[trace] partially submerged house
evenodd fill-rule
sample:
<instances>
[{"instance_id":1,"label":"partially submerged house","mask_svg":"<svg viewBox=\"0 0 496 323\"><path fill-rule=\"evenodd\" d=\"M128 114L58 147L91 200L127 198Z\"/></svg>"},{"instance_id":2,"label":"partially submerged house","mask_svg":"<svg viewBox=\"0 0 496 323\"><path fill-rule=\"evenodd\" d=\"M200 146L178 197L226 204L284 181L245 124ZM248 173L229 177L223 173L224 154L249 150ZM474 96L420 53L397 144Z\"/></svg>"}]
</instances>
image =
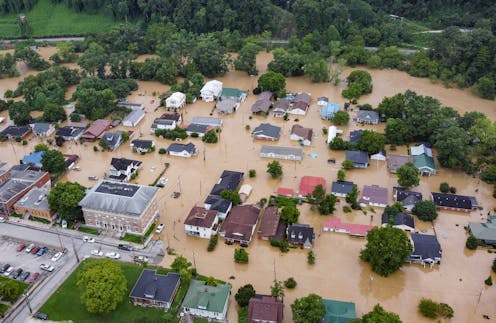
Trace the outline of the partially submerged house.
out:
<instances>
[{"instance_id":1,"label":"partially submerged house","mask_svg":"<svg viewBox=\"0 0 496 323\"><path fill-rule=\"evenodd\" d=\"M255 231L260 214L260 209L253 205L240 205L233 207L233 208L222 224L218 234L223 237L227 243L231 243L238 242L242 245L247 246L250 242Z\"/></svg>"},{"instance_id":2,"label":"partially submerged house","mask_svg":"<svg viewBox=\"0 0 496 323\"><path fill-rule=\"evenodd\" d=\"M135 151L139 153L146 153L154 150L155 146L155 142L152 140L136 139L138 140L132 140L130 146L132 147L133 151Z\"/></svg>"},{"instance_id":3,"label":"partially submerged house","mask_svg":"<svg viewBox=\"0 0 496 323\"><path fill-rule=\"evenodd\" d=\"M85 128L83 127L67 126L60 128L56 131L56 139L59 139L65 141L76 141L80 139L85 130Z\"/></svg>"},{"instance_id":4,"label":"partially submerged house","mask_svg":"<svg viewBox=\"0 0 496 323\"><path fill-rule=\"evenodd\" d=\"M248 308L248 322L253 323L283 323L283 301L275 297L267 295L261 295L257 294L251 298L250 297Z\"/></svg>"},{"instance_id":5,"label":"partially submerged house","mask_svg":"<svg viewBox=\"0 0 496 323\"><path fill-rule=\"evenodd\" d=\"M240 188L238 194L239 192L239 196L243 204L245 202L250 195L253 189L253 188L251 185L247 184L243 184Z\"/></svg>"},{"instance_id":6,"label":"partially submerged house","mask_svg":"<svg viewBox=\"0 0 496 323\"><path fill-rule=\"evenodd\" d=\"M408 163L413 163L413 160L412 156L394 155L389 155L387 159L387 166L390 172L392 173L396 173L399 168L404 165Z\"/></svg>"},{"instance_id":7,"label":"partially submerged house","mask_svg":"<svg viewBox=\"0 0 496 323\"><path fill-rule=\"evenodd\" d=\"M423 266L428 265L432 268L436 263L440 263L442 256L442 250L440 245L435 235L429 235L413 233L411 235L413 250L409 258L409 263L413 262L422 264Z\"/></svg>"},{"instance_id":8,"label":"partially submerged house","mask_svg":"<svg viewBox=\"0 0 496 323\"><path fill-rule=\"evenodd\" d=\"M180 109L185 106L186 102L186 96L184 93L178 92L173 92L166 100L166 108L169 109L177 110Z\"/></svg>"},{"instance_id":9,"label":"partially submerged house","mask_svg":"<svg viewBox=\"0 0 496 323\"><path fill-rule=\"evenodd\" d=\"M55 131L55 127L53 124L49 123L35 123L31 125L32 129L33 132L35 136L45 138L51 136Z\"/></svg>"},{"instance_id":10,"label":"partially submerged house","mask_svg":"<svg viewBox=\"0 0 496 323\"><path fill-rule=\"evenodd\" d=\"M173 114L164 114L158 118L155 119L150 129L150 130L153 134L157 129L164 130L172 130L174 129L182 123L182 118L180 114L179 113L175 113Z\"/></svg>"},{"instance_id":11,"label":"partially submerged house","mask_svg":"<svg viewBox=\"0 0 496 323\"><path fill-rule=\"evenodd\" d=\"M468 224L469 232L483 245L496 246L496 221L495 217L489 217L488 221L484 223L478 222L469 222Z\"/></svg>"},{"instance_id":12,"label":"partially submerged house","mask_svg":"<svg viewBox=\"0 0 496 323\"><path fill-rule=\"evenodd\" d=\"M349 142L352 143L357 143L360 139L362 135L363 131L364 130L359 129L359 130L350 131L349 136Z\"/></svg>"},{"instance_id":13,"label":"partially submerged house","mask_svg":"<svg viewBox=\"0 0 496 323\"><path fill-rule=\"evenodd\" d=\"M377 185L364 185L362 192L362 197L360 200L360 205L363 207L368 206L386 207L388 204L388 189Z\"/></svg>"},{"instance_id":14,"label":"partially submerged house","mask_svg":"<svg viewBox=\"0 0 496 323\"><path fill-rule=\"evenodd\" d=\"M156 270L147 269L143 269L130 294L129 297L132 303L136 306L161 308L165 310L169 310L180 285L180 277L179 273L169 272L166 275L158 274Z\"/></svg>"},{"instance_id":15,"label":"partially submerged house","mask_svg":"<svg viewBox=\"0 0 496 323\"><path fill-rule=\"evenodd\" d=\"M418 145L420 146L414 146L410 147L410 152L413 159L413 163L419 171L420 175L435 175L437 171L431 148L430 148L423 144Z\"/></svg>"},{"instance_id":16,"label":"partially submerged house","mask_svg":"<svg viewBox=\"0 0 496 323\"><path fill-rule=\"evenodd\" d=\"M299 141L301 145L306 146L307 146L311 145L313 133L313 130L310 128L306 128L301 126L297 124L295 124L291 129L291 131L290 140L297 141Z\"/></svg>"},{"instance_id":17,"label":"partially submerged house","mask_svg":"<svg viewBox=\"0 0 496 323\"><path fill-rule=\"evenodd\" d=\"M230 211L232 207L232 201L227 199L225 199L217 195L208 195L204 202L204 209L216 211L219 220L224 221Z\"/></svg>"},{"instance_id":18,"label":"partially submerged house","mask_svg":"<svg viewBox=\"0 0 496 323\"><path fill-rule=\"evenodd\" d=\"M256 102L252 105L251 109L252 113L257 114L261 113L266 114L267 114L272 105L271 96L272 98L272 94L273 93L265 91L267 92L262 92Z\"/></svg>"},{"instance_id":19,"label":"partially submerged house","mask_svg":"<svg viewBox=\"0 0 496 323\"><path fill-rule=\"evenodd\" d=\"M205 134L214 129L214 127L208 125L202 124L190 123L186 128L186 132L188 136L196 136L192 134L196 134L198 137L202 138Z\"/></svg>"},{"instance_id":20,"label":"partially submerged house","mask_svg":"<svg viewBox=\"0 0 496 323\"><path fill-rule=\"evenodd\" d=\"M478 203L475 197L471 196L467 196L452 194L438 193L432 192L431 195L433 201L438 209L442 209L455 211L470 212L478 208Z\"/></svg>"},{"instance_id":21,"label":"partially submerged house","mask_svg":"<svg viewBox=\"0 0 496 323\"><path fill-rule=\"evenodd\" d=\"M140 161L123 158L112 158L111 160L108 178L115 181L128 182L131 178L142 166L142 162Z\"/></svg>"},{"instance_id":22,"label":"partially submerged house","mask_svg":"<svg viewBox=\"0 0 496 323\"><path fill-rule=\"evenodd\" d=\"M298 196L301 197L305 197L310 194L312 194L313 190L320 184L323 188L325 192L326 190L326 181L323 177L309 176L303 176L300 181L300 183L298 191Z\"/></svg>"},{"instance_id":23,"label":"partially submerged house","mask_svg":"<svg viewBox=\"0 0 496 323\"><path fill-rule=\"evenodd\" d=\"M379 116L377 112L370 110L359 110L357 113L357 122L363 124L371 124L375 125L379 123Z\"/></svg>"},{"instance_id":24,"label":"partially submerged house","mask_svg":"<svg viewBox=\"0 0 496 323\"><path fill-rule=\"evenodd\" d=\"M353 191L353 189L356 185L352 182L348 181L333 181L332 184L331 189L331 193L339 197L344 197Z\"/></svg>"},{"instance_id":25,"label":"partially submerged house","mask_svg":"<svg viewBox=\"0 0 496 323\"><path fill-rule=\"evenodd\" d=\"M220 101L231 100L238 103L240 102L244 102L246 99L247 95L247 91L243 91L239 89L235 88L223 88L222 91L219 102Z\"/></svg>"},{"instance_id":26,"label":"partially submerged house","mask_svg":"<svg viewBox=\"0 0 496 323\"><path fill-rule=\"evenodd\" d=\"M219 179L213 187L209 195L215 195L219 196L223 190L236 191L240 185L244 175L244 173L235 171L224 170L221 175Z\"/></svg>"},{"instance_id":27,"label":"partially submerged house","mask_svg":"<svg viewBox=\"0 0 496 323\"><path fill-rule=\"evenodd\" d=\"M337 103L330 103L332 104L327 104L323 105L321 112L321 118L324 120L331 120L336 112L339 111L339 104Z\"/></svg>"},{"instance_id":28,"label":"partially submerged house","mask_svg":"<svg viewBox=\"0 0 496 323\"><path fill-rule=\"evenodd\" d=\"M307 249L311 249L313 245L313 241L315 240L315 235L313 227L307 224L303 224L295 223L296 224L289 225L287 229L287 238L288 242L292 245L299 245L303 246L303 248Z\"/></svg>"},{"instance_id":29,"label":"partially submerged house","mask_svg":"<svg viewBox=\"0 0 496 323\"><path fill-rule=\"evenodd\" d=\"M291 102L290 100L286 99L277 99L274 103L272 112L274 117L284 117L288 112Z\"/></svg>"},{"instance_id":30,"label":"partially submerged house","mask_svg":"<svg viewBox=\"0 0 496 323\"><path fill-rule=\"evenodd\" d=\"M329 220L323 223L323 232L332 232L345 233L355 237L366 237L367 233L374 228L374 226L361 224L350 223L342 222L340 218L336 216L334 216Z\"/></svg>"},{"instance_id":31,"label":"partially submerged house","mask_svg":"<svg viewBox=\"0 0 496 323\"><path fill-rule=\"evenodd\" d=\"M212 286L206 285L206 282L193 279L190 283L188 290L182 304L182 310L183 312L191 315L223 322L226 322L226 318L229 302L229 297L231 293L231 285L218 283L216 286Z\"/></svg>"},{"instance_id":32,"label":"partially submerged house","mask_svg":"<svg viewBox=\"0 0 496 323\"><path fill-rule=\"evenodd\" d=\"M110 129L111 126L110 121L103 119L99 119L94 121L88 129L83 133L82 137L84 141L95 141L101 138L103 134L106 130Z\"/></svg>"},{"instance_id":33,"label":"partially submerged house","mask_svg":"<svg viewBox=\"0 0 496 323\"><path fill-rule=\"evenodd\" d=\"M301 161L303 156L302 148L285 147L275 146L262 146L260 153L260 157L278 159L286 160Z\"/></svg>"},{"instance_id":34,"label":"partially submerged house","mask_svg":"<svg viewBox=\"0 0 496 323\"><path fill-rule=\"evenodd\" d=\"M384 161L388 160L387 159L387 154L385 150L384 149L370 156L371 160Z\"/></svg>"},{"instance_id":35,"label":"partially submerged house","mask_svg":"<svg viewBox=\"0 0 496 323\"><path fill-rule=\"evenodd\" d=\"M312 96L308 93L299 93L293 96L291 95L287 96L291 98L291 103L289 108L287 112L288 114L299 115L305 115L310 105L311 97Z\"/></svg>"},{"instance_id":36,"label":"partially submerged house","mask_svg":"<svg viewBox=\"0 0 496 323\"><path fill-rule=\"evenodd\" d=\"M239 107L239 103L236 101L229 99L224 99L216 102L216 108L219 114L231 114L235 112Z\"/></svg>"},{"instance_id":37,"label":"partially submerged house","mask_svg":"<svg viewBox=\"0 0 496 323\"><path fill-rule=\"evenodd\" d=\"M0 136L4 136L6 138L10 140L13 140L19 138L22 140L26 139L32 132L32 128L28 125L24 126L18 126L10 125L12 126L8 126L0 132Z\"/></svg>"},{"instance_id":38,"label":"partially submerged house","mask_svg":"<svg viewBox=\"0 0 496 323\"><path fill-rule=\"evenodd\" d=\"M402 187L393 187L393 198L395 202L400 202L405 209L410 212L411 212L414 207L417 203L423 199L422 193L413 191L410 191Z\"/></svg>"},{"instance_id":39,"label":"partially submerged house","mask_svg":"<svg viewBox=\"0 0 496 323\"><path fill-rule=\"evenodd\" d=\"M324 96L320 97L318 97L317 100L317 105L322 106L324 106L328 104L329 100L329 98Z\"/></svg>"},{"instance_id":40,"label":"partially submerged house","mask_svg":"<svg viewBox=\"0 0 496 323\"><path fill-rule=\"evenodd\" d=\"M108 149L108 150L112 151L116 149L123 143L124 139L123 135L123 131L109 131L104 133L101 139L105 144Z\"/></svg>"},{"instance_id":41,"label":"partially submerged house","mask_svg":"<svg viewBox=\"0 0 496 323\"><path fill-rule=\"evenodd\" d=\"M220 96L222 92L223 86L222 82L216 80L207 81L200 91L200 95L205 102L211 102L215 100Z\"/></svg>"},{"instance_id":42,"label":"partially submerged house","mask_svg":"<svg viewBox=\"0 0 496 323\"><path fill-rule=\"evenodd\" d=\"M171 143L167 149L167 153L173 156L191 158L189 157L196 156L198 153L196 146L192 143L185 144L175 143Z\"/></svg>"},{"instance_id":43,"label":"partially submerged house","mask_svg":"<svg viewBox=\"0 0 496 323\"><path fill-rule=\"evenodd\" d=\"M221 127L223 122L222 119L214 117L206 117L200 116L196 116L194 117L193 117L191 122L192 124L207 125L211 127L219 128Z\"/></svg>"},{"instance_id":44,"label":"partially submerged house","mask_svg":"<svg viewBox=\"0 0 496 323\"><path fill-rule=\"evenodd\" d=\"M280 220L279 211L277 206L267 206L264 210L257 233L258 238L264 240L269 240L273 239L280 240L284 237L285 224Z\"/></svg>"},{"instance_id":45,"label":"partially submerged house","mask_svg":"<svg viewBox=\"0 0 496 323\"><path fill-rule=\"evenodd\" d=\"M325 306L325 313L322 319L322 323L344 323L348 322L353 321L357 318L355 306L355 303L351 302L346 302L334 300L325 299L321 299L321 301Z\"/></svg>"},{"instance_id":46,"label":"partially submerged house","mask_svg":"<svg viewBox=\"0 0 496 323\"><path fill-rule=\"evenodd\" d=\"M345 160L349 160L353 162L355 168L367 168L368 166L368 156L367 152L356 150L346 150L345 153Z\"/></svg>"},{"instance_id":47,"label":"partially submerged house","mask_svg":"<svg viewBox=\"0 0 496 323\"><path fill-rule=\"evenodd\" d=\"M266 140L275 141L279 139L281 130L281 127L271 125L271 124L267 123L263 123L258 126L252 131L252 135L254 139Z\"/></svg>"},{"instance_id":48,"label":"partially submerged house","mask_svg":"<svg viewBox=\"0 0 496 323\"><path fill-rule=\"evenodd\" d=\"M390 226L406 231L413 232L415 229L415 225L413 216L404 212L400 212L394 215L391 215L384 212L381 218L381 223L382 227Z\"/></svg>"},{"instance_id":49,"label":"partially submerged house","mask_svg":"<svg viewBox=\"0 0 496 323\"><path fill-rule=\"evenodd\" d=\"M219 221L219 218L216 210L209 210L203 207L194 206L190 211L187 217L184 222L185 229L185 233L190 236L193 236L208 239L213 235L217 234Z\"/></svg>"},{"instance_id":50,"label":"partially submerged house","mask_svg":"<svg viewBox=\"0 0 496 323\"><path fill-rule=\"evenodd\" d=\"M122 124L126 127L136 127L143 119L145 115L145 114L144 110L138 109L139 110L134 110L129 113L123 120Z\"/></svg>"}]
</instances>

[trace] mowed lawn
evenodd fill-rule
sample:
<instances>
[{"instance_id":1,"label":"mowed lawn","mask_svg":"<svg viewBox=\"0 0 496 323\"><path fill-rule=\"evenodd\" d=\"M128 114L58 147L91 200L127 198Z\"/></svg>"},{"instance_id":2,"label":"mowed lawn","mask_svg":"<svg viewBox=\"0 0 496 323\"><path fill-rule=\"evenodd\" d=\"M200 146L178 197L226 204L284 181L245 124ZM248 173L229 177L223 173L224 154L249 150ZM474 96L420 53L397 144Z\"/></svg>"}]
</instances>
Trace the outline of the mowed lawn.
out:
<instances>
[{"instance_id":1,"label":"mowed lawn","mask_svg":"<svg viewBox=\"0 0 496 323\"><path fill-rule=\"evenodd\" d=\"M80 303L80 290L76 285L78 274L81 268L80 265L38 311L48 314L49 320L61 321L64 320L71 320L76 323L83 322L164 322L163 316L167 313L164 310L134 306L130 304L128 296L130 292L142 271L143 267L133 264L119 262L127 281L127 291L124 299L113 312L105 315L96 315L87 312L84 305Z\"/></svg>"},{"instance_id":2,"label":"mowed lawn","mask_svg":"<svg viewBox=\"0 0 496 323\"><path fill-rule=\"evenodd\" d=\"M79 13L70 9L63 4L53 4L48 0L39 0L32 10L24 13L31 28L31 37L38 37L81 35L91 32L100 32L106 30L115 25L117 25L121 22L113 20L111 14L105 12L93 15L85 13ZM0 38L11 38L20 37L20 30L18 22L19 14L11 14L7 15L0 15Z\"/></svg>"}]
</instances>

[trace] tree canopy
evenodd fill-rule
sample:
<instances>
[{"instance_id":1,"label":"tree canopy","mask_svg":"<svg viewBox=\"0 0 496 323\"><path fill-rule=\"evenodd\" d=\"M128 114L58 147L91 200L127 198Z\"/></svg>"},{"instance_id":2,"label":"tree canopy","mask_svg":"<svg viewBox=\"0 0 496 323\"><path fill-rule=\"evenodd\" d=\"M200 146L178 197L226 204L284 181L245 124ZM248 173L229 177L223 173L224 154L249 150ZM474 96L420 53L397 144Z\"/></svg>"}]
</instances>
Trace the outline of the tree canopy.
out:
<instances>
[{"instance_id":1,"label":"tree canopy","mask_svg":"<svg viewBox=\"0 0 496 323\"><path fill-rule=\"evenodd\" d=\"M250 283L239 288L236 294L235 295L235 299L239 306L242 307L248 306L249 301L256 293L254 288Z\"/></svg>"},{"instance_id":2,"label":"tree canopy","mask_svg":"<svg viewBox=\"0 0 496 323\"><path fill-rule=\"evenodd\" d=\"M367 313L360 318L352 321L354 323L402 323L402 322L398 314L384 310L379 304L376 304L371 312Z\"/></svg>"},{"instance_id":3,"label":"tree canopy","mask_svg":"<svg viewBox=\"0 0 496 323\"><path fill-rule=\"evenodd\" d=\"M281 209L280 213L280 217L281 221L286 222L284 223L292 224L297 222L300 214L300 212L296 206L292 205L286 205Z\"/></svg>"},{"instance_id":4,"label":"tree canopy","mask_svg":"<svg viewBox=\"0 0 496 323\"><path fill-rule=\"evenodd\" d=\"M425 200L416 203L412 211L418 218L424 221L432 221L436 219L438 215L437 213L436 206L433 201Z\"/></svg>"},{"instance_id":5,"label":"tree canopy","mask_svg":"<svg viewBox=\"0 0 496 323\"><path fill-rule=\"evenodd\" d=\"M64 156L61 151L55 150L46 150L43 154L41 159L42 169L54 175L58 175L63 173L66 169L66 162Z\"/></svg>"},{"instance_id":6,"label":"tree canopy","mask_svg":"<svg viewBox=\"0 0 496 323\"><path fill-rule=\"evenodd\" d=\"M322 298L316 294L312 293L305 297L300 298L295 300L293 304L291 304L291 308L293 316L293 320L295 323L299 323L320 322L325 314L325 306L322 302Z\"/></svg>"},{"instance_id":7,"label":"tree canopy","mask_svg":"<svg viewBox=\"0 0 496 323\"><path fill-rule=\"evenodd\" d=\"M276 72L268 71L259 77L258 82L258 87L263 91L269 91L273 93L277 97L283 97L285 94L286 81L284 76L281 74Z\"/></svg>"},{"instance_id":8,"label":"tree canopy","mask_svg":"<svg viewBox=\"0 0 496 323\"><path fill-rule=\"evenodd\" d=\"M47 198L50 208L50 209L55 210L60 214L63 219L71 221L75 221L82 220L83 218L81 209L78 204L85 196L85 187L76 182L58 182L52 189L49 194Z\"/></svg>"},{"instance_id":9,"label":"tree canopy","mask_svg":"<svg viewBox=\"0 0 496 323\"><path fill-rule=\"evenodd\" d=\"M272 178L277 178L281 177L283 173L281 164L277 161L275 160L267 164L267 173L269 173L270 174Z\"/></svg>"},{"instance_id":10,"label":"tree canopy","mask_svg":"<svg viewBox=\"0 0 496 323\"><path fill-rule=\"evenodd\" d=\"M419 172L415 165L412 163L407 163L398 168L396 172L398 176L398 184L403 187L409 188L411 187L418 186L420 181L419 176Z\"/></svg>"}]
</instances>

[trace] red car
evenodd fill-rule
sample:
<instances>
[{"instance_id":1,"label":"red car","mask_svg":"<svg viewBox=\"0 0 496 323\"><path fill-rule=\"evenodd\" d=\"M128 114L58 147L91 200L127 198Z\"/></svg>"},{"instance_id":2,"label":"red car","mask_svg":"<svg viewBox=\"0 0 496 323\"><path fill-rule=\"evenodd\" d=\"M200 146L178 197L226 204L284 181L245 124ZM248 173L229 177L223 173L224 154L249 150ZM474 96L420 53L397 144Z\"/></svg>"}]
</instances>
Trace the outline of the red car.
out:
<instances>
[{"instance_id":1,"label":"red car","mask_svg":"<svg viewBox=\"0 0 496 323\"><path fill-rule=\"evenodd\" d=\"M29 283L34 283L36 280L40 275L40 274L41 273L37 272L33 274L32 274L27 281Z\"/></svg>"},{"instance_id":2,"label":"red car","mask_svg":"<svg viewBox=\"0 0 496 323\"><path fill-rule=\"evenodd\" d=\"M25 244L20 244L17 248L17 252L21 252L26 246Z\"/></svg>"},{"instance_id":3,"label":"red car","mask_svg":"<svg viewBox=\"0 0 496 323\"><path fill-rule=\"evenodd\" d=\"M31 250L31 254L37 254L37 252L41 249L39 248L41 247L37 246L35 247Z\"/></svg>"}]
</instances>

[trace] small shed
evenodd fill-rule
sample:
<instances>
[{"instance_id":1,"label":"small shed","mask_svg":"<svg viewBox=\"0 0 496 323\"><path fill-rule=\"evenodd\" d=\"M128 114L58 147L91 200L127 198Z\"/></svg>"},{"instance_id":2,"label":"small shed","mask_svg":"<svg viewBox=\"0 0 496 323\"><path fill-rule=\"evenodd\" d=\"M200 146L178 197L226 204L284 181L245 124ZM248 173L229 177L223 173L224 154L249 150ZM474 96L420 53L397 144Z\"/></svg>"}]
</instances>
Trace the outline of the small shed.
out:
<instances>
[{"instance_id":1,"label":"small shed","mask_svg":"<svg viewBox=\"0 0 496 323\"><path fill-rule=\"evenodd\" d=\"M242 201L245 202L247 198L248 198L251 193L252 189L252 186L248 184L244 184L240 187L239 191L239 195Z\"/></svg>"},{"instance_id":2,"label":"small shed","mask_svg":"<svg viewBox=\"0 0 496 323\"><path fill-rule=\"evenodd\" d=\"M221 95L223 87L223 83L219 81L215 80L210 80L212 81L207 82L200 91L201 96L204 101L207 102L211 102L218 98Z\"/></svg>"},{"instance_id":3,"label":"small shed","mask_svg":"<svg viewBox=\"0 0 496 323\"><path fill-rule=\"evenodd\" d=\"M171 109L179 109L183 107L186 103L186 96L184 93L178 92L174 92L173 94L166 99L166 108Z\"/></svg>"},{"instance_id":4,"label":"small shed","mask_svg":"<svg viewBox=\"0 0 496 323\"><path fill-rule=\"evenodd\" d=\"M139 109L135 110L134 110L125 117L123 121L123 126L128 127L136 127L141 121L144 117L145 116L145 112L143 110Z\"/></svg>"}]
</instances>

